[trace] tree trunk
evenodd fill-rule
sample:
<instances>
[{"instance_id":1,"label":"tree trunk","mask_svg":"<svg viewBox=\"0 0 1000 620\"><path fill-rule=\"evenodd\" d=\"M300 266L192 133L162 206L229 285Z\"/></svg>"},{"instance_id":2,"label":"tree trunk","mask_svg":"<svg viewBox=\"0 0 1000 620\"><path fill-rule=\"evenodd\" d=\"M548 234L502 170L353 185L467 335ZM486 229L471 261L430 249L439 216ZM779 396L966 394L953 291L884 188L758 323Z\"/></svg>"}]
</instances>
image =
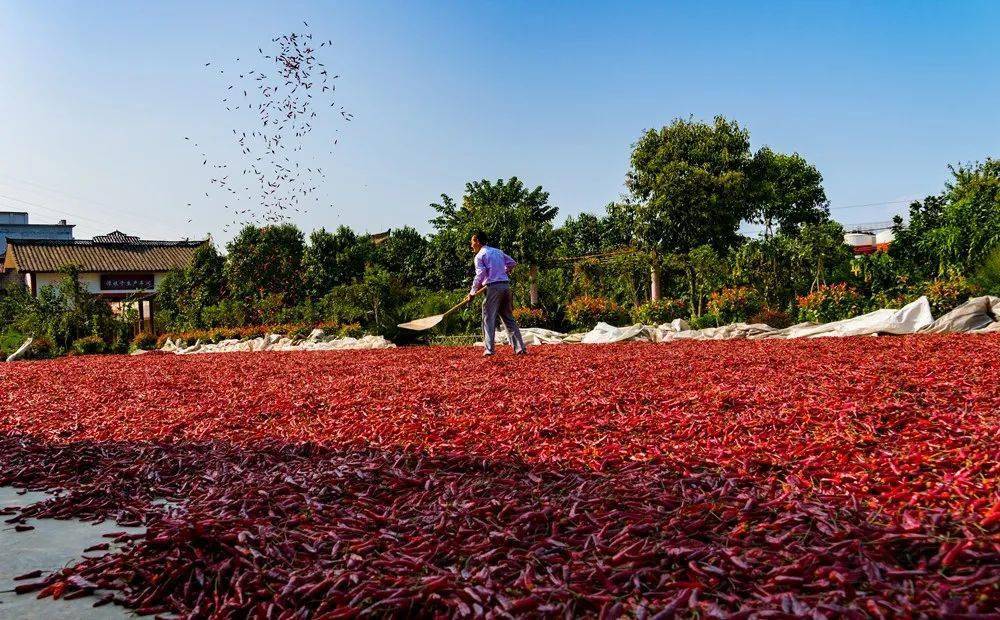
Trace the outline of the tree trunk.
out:
<instances>
[{"instance_id":1,"label":"tree trunk","mask_svg":"<svg viewBox=\"0 0 1000 620\"><path fill-rule=\"evenodd\" d=\"M538 267L535 265L531 265L529 271L529 283L530 305L532 307L537 307L540 303L539 298L538 283L537 279L538 273Z\"/></svg>"},{"instance_id":2,"label":"tree trunk","mask_svg":"<svg viewBox=\"0 0 1000 620\"><path fill-rule=\"evenodd\" d=\"M650 269L651 282L650 289L650 297L651 301L659 301L661 298L660 273L659 266L657 262L655 254Z\"/></svg>"},{"instance_id":3,"label":"tree trunk","mask_svg":"<svg viewBox=\"0 0 1000 620\"><path fill-rule=\"evenodd\" d=\"M697 286L697 273L693 266L689 264L684 268L687 271L689 283L689 295L691 302L693 315L697 317L701 315L702 311L701 296Z\"/></svg>"}]
</instances>

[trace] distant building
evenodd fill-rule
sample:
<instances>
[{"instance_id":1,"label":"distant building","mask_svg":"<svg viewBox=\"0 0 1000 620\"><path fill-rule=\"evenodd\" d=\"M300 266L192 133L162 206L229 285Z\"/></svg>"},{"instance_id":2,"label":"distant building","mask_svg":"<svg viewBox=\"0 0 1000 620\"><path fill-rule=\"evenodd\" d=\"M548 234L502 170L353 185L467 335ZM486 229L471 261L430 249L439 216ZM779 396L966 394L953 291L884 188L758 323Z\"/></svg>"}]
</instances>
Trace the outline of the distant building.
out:
<instances>
[{"instance_id":1,"label":"distant building","mask_svg":"<svg viewBox=\"0 0 1000 620\"><path fill-rule=\"evenodd\" d=\"M869 224L863 224L852 227L844 236L845 243L851 247L854 254L869 254L879 251L887 251L894 239L893 222L881 222Z\"/></svg>"},{"instance_id":2,"label":"distant building","mask_svg":"<svg viewBox=\"0 0 1000 620\"><path fill-rule=\"evenodd\" d=\"M149 241L115 231L110 234L96 237L90 240L67 240L37 239L8 237L3 269L8 275L21 280L35 296L42 287L57 285L61 278L60 271L69 265L78 268L81 285L89 291L108 301L116 312L122 311L125 305L137 304L141 328L152 331L155 294L164 276L171 271L189 267L196 249L208 241Z\"/></svg>"},{"instance_id":3,"label":"distant building","mask_svg":"<svg viewBox=\"0 0 1000 620\"><path fill-rule=\"evenodd\" d=\"M73 239L73 225L66 224L66 220L61 220L56 224L29 224L29 214L21 212L0 212L0 256L6 245L6 237L12 237L22 239L40 239L69 240Z\"/></svg>"},{"instance_id":4,"label":"distant building","mask_svg":"<svg viewBox=\"0 0 1000 620\"><path fill-rule=\"evenodd\" d=\"M68 225L64 219L55 224L29 224L29 214L24 212L10 212L0 211L0 289L11 280L4 272L3 267L7 237L26 239L59 240L73 240L73 225Z\"/></svg>"}]
</instances>

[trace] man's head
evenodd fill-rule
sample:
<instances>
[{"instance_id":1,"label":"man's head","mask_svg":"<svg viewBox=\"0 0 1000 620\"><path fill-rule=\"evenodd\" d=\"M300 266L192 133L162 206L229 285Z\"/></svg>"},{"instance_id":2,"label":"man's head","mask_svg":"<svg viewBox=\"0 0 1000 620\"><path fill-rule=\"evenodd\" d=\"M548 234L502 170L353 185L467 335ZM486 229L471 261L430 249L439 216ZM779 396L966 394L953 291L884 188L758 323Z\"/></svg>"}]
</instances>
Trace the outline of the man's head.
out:
<instances>
[{"instance_id":1,"label":"man's head","mask_svg":"<svg viewBox=\"0 0 1000 620\"><path fill-rule=\"evenodd\" d=\"M472 233L470 240L470 246L473 251L477 252L484 246L488 245L488 239L485 234L481 231L476 231Z\"/></svg>"}]
</instances>

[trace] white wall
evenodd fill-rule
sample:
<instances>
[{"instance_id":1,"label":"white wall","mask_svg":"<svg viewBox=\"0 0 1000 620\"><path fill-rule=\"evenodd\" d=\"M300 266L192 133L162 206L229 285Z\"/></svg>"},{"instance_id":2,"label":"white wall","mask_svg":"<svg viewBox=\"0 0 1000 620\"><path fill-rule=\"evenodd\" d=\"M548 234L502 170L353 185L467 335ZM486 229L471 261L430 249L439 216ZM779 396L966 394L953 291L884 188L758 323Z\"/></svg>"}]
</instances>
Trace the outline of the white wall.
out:
<instances>
[{"instance_id":1,"label":"white wall","mask_svg":"<svg viewBox=\"0 0 1000 620\"><path fill-rule=\"evenodd\" d=\"M109 290L101 291L100 282L101 273L87 272L79 275L81 285L88 291L95 294L104 293L133 293L136 291L116 290ZM57 273L36 273L37 283L37 290L39 291L46 286L58 286L64 275ZM159 289L161 283L167 272L158 272L153 274L154 278L154 289Z\"/></svg>"}]
</instances>

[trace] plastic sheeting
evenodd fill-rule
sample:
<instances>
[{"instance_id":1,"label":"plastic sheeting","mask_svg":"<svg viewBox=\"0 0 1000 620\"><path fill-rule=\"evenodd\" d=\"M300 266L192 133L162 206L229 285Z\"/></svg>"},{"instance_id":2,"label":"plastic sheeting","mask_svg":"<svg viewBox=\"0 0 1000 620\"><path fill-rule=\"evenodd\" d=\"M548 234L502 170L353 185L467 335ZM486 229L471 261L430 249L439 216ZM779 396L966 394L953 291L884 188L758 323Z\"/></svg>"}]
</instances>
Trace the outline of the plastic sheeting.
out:
<instances>
[{"instance_id":1,"label":"plastic sheeting","mask_svg":"<svg viewBox=\"0 0 1000 620\"><path fill-rule=\"evenodd\" d=\"M394 344L381 336L366 335L361 338L325 338L314 333L308 340L295 340L276 334L269 334L263 337L247 340L225 340L215 344L203 344L198 342L190 346L181 347L168 340L160 350L182 355L191 354L272 351L318 351L341 350L378 349L395 348Z\"/></svg>"},{"instance_id":2,"label":"plastic sheeting","mask_svg":"<svg viewBox=\"0 0 1000 620\"><path fill-rule=\"evenodd\" d=\"M680 340L779 339L916 334L921 333L1000 332L1000 298L985 296L971 299L957 308L935 320L926 297L922 297L899 309L883 309L848 319L824 324L803 323L782 329L776 329L764 324L739 323L696 330L690 329L686 321L680 319L659 326L639 325L617 327L601 322L586 334L567 334L536 328L522 328L522 334L527 344L562 344L576 342L591 344L602 344L626 341L668 342ZM508 344L505 331L497 334L498 344Z\"/></svg>"}]
</instances>

